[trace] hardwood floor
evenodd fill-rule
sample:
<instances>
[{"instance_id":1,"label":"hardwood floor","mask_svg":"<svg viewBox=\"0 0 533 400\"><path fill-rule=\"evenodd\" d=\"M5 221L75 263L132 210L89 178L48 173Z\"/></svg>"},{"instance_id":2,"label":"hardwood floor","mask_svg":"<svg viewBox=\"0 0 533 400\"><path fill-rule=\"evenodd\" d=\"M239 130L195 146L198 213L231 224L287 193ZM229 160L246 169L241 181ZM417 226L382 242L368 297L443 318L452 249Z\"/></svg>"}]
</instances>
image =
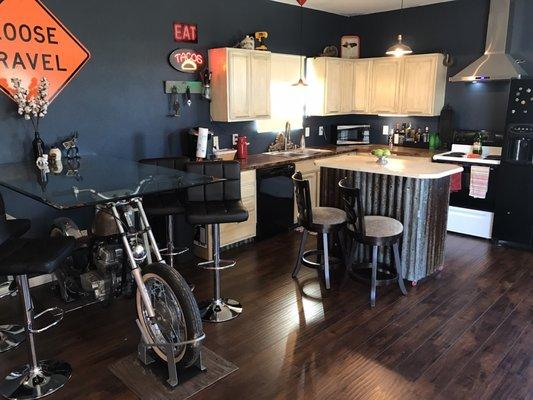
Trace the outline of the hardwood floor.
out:
<instances>
[{"instance_id":1,"label":"hardwood floor","mask_svg":"<svg viewBox=\"0 0 533 400\"><path fill-rule=\"evenodd\" d=\"M238 365L239 370L198 394L194 399L523 399L533 397L532 334L533 301L531 280L533 273L533 253L494 246L486 241L455 235L448 235L444 271L408 289L409 295L403 298L396 286L379 288L376 309L369 309L368 287L344 277L342 268L333 275L332 290L327 293L314 271L303 267L298 280L291 279L290 275L297 251L299 237L295 232L266 241L227 251L223 256L238 259L237 267L222 273L222 295L241 300L245 311L237 320L217 325L205 325L207 347ZM49 399L128 399L136 397L106 368L115 360L135 351L139 336L134 321L133 300L119 299L107 309L97 305L67 314L62 324L38 337L39 358L61 358L71 363L74 373L70 383ZM187 280L196 285L195 295L201 299L210 297L212 280L209 273L191 265L179 268ZM12 366L26 362L26 352L22 348L0 355L0 371L4 376ZM0 302L1 322L21 321L17 298ZM39 288L34 292L37 309L44 307L52 301L46 288Z\"/></svg>"}]
</instances>

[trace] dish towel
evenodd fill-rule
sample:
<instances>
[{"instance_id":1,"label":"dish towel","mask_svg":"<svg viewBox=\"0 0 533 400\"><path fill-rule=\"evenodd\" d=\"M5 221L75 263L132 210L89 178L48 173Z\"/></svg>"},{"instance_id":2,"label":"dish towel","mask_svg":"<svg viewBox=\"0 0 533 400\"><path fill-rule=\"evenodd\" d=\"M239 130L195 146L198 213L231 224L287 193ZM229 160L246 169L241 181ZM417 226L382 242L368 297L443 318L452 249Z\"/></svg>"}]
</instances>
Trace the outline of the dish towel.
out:
<instances>
[{"instance_id":1,"label":"dish towel","mask_svg":"<svg viewBox=\"0 0 533 400\"><path fill-rule=\"evenodd\" d=\"M476 198L485 199L487 193L490 170L490 167L476 166L472 166L471 169L470 179L470 183L469 196Z\"/></svg>"},{"instance_id":2,"label":"dish towel","mask_svg":"<svg viewBox=\"0 0 533 400\"><path fill-rule=\"evenodd\" d=\"M462 173L460 172L455 174L451 175L450 184L450 192L458 192L462 190Z\"/></svg>"}]
</instances>

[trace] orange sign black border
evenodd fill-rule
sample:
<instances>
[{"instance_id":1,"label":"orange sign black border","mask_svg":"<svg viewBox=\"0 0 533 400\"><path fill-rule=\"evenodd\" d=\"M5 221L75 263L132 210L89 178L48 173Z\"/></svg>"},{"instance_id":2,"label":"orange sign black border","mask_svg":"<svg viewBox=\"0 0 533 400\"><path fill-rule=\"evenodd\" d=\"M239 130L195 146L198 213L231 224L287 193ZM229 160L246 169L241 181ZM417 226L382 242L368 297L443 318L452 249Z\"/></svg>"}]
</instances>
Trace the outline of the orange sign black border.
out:
<instances>
[{"instance_id":1,"label":"orange sign black border","mask_svg":"<svg viewBox=\"0 0 533 400\"><path fill-rule=\"evenodd\" d=\"M77 74L83 67L91 57L91 55L87 48L80 42L52 12L39 0L34 0L63 30L79 45L86 54L86 57L81 63L71 74L59 88L53 96L48 99L51 103L57 96L66 86ZM9 91L2 87L0 89L10 98L15 102L13 95ZM4 0L0 0L0 4L4 2Z\"/></svg>"}]
</instances>

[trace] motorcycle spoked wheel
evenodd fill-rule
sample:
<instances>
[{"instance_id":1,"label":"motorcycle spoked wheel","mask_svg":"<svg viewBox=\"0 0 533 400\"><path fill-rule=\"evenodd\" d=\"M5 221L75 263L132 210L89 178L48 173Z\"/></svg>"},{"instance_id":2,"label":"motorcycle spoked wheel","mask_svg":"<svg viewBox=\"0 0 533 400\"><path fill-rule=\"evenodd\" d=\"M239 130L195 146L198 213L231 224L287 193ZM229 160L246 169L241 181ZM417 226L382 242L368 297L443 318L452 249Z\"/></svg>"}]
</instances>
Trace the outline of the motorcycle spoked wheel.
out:
<instances>
[{"instance_id":1,"label":"motorcycle spoked wheel","mask_svg":"<svg viewBox=\"0 0 533 400\"><path fill-rule=\"evenodd\" d=\"M155 313L155 323L150 323L145 307L138 289L136 295L136 304L138 317L142 327L154 343L177 343L194 339L199 337L203 334L201 318L196 301L186 281L177 271L163 263L153 263L143 268L143 281L148 291ZM200 355L201 342L194 343L176 347L174 354L177 365L186 368L192 366ZM153 350L163 361L167 361L166 348L153 346Z\"/></svg>"}]
</instances>

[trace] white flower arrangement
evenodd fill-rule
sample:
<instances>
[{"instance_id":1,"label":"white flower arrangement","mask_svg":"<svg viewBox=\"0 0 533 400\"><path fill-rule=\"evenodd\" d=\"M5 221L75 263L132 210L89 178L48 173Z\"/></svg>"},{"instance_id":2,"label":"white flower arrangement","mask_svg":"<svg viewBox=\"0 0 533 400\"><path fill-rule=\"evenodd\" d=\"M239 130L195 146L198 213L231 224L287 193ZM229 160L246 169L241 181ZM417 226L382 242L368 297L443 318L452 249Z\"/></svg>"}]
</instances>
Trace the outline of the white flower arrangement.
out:
<instances>
[{"instance_id":1,"label":"white flower arrangement","mask_svg":"<svg viewBox=\"0 0 533 400\"><path fill-rule=\"evenodd\" d=\"M17 78L12 78L11 81L15 90L14 98L18 106L18 114L22 116L26 120L30 120L34 128L35 132L38 132L39 122L47 113L47 110L50 103L48 99L48 95L49 81L44 77L40 79L37 91L37 95L30 97L29 90L23 87L21 79Z\"/></svg>"}]
</instances>

